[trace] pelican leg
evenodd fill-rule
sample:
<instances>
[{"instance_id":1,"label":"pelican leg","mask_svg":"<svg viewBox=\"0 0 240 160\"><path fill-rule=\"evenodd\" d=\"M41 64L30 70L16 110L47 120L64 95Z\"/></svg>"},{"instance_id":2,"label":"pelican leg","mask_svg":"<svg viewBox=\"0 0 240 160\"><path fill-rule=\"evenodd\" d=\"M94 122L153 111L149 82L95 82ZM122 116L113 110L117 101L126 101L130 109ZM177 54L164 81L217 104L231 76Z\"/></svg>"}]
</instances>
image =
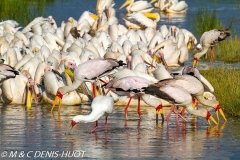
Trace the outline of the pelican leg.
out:
<instances>
[{"instance_id":1,"label":"pelican leg","mask_svg":"<svg viewBox=\"0 0 240 160\"><path fill-rule=\"evenodd\" d=\"M91 132L91 133L95 132L95 131L98 127L98 121L96 121L96 126L95 127Z\"/></svg>"},{"instance_id":2,"label":"pelican leg","mask_svg":"<svg viewBox=\"0 0 240 160\"><path fill-rule=\"evenodd\" d=\"M128 121L128 115L127 117L128 109L129 105L132 99L132 96L130 96L129 100L124 110L125 114L126 121L127 119Z\"/></svg>"},{"instance_id":3,"label":"pelican leg","mask_svg":"<svg viewBox=\"0 0 240 160\"><path fill-rule=\"evenodd\" d=\"M138 114L140 119L141 119L141 115L140 106L140 96L138 96Z\"/></svg>"}]
</instances>

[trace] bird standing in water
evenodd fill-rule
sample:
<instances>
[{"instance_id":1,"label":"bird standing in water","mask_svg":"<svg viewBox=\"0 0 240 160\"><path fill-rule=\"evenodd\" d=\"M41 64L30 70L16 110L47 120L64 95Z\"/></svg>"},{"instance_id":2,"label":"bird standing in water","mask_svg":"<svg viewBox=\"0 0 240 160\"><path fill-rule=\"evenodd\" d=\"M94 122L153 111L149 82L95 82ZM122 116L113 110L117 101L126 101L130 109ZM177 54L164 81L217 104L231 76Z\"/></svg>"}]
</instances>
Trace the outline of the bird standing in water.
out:
<instances>
[{"instance_id":1,"label":"bird standing in water","mask_svg":"<svg viewBox=\"0 0 240 160\"><path fill-rule=\"evenodd\" d=\"M107 120L108 115L112 113L113 113L114 109L114 101L112 97L99 95L100 96L95 97L92 102L91 107L92 110L90 114L88 115L78 115L74 117L73 118L71 124L72 127L76 125L78 123L83 122L85 123L92 122L96 121L96 125L94 129L90 132L94 132L98 127L98 120L101 116L105 115L106 116L105 127L106 128L108 127Z\"/></svg>"},{"instance_id":2,"label":"bird standing in water","mask_svg":"<svg viewBox=\"0 0 240 160\"><path fill-rule=\"evenodd\" d=\"M77 89L84 81L93 82L97 79L108 74L110 72L117 67L125 65L126 64L122 62L124 61L118 61L111 59L91 59L93 60L89 60L79 65L78 66L74 71L74 80L71 86L68 86L60 87L57 92L56 95L55 99L52 106L51 111L52 112L59 98L60 100L58 107L58 112L60 112L60 108L62 101L62 99L63 95Z\"/></svg>"}]
</instances>

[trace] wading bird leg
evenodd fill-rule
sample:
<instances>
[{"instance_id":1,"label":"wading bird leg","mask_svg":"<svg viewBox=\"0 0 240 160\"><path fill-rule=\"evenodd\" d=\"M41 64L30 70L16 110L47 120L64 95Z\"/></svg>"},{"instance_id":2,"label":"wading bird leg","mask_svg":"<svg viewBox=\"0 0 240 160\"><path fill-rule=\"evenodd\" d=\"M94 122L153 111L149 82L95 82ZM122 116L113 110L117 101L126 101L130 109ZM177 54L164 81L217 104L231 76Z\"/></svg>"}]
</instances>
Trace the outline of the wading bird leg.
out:
<instances>
[{"instance_id":1,"label":"wading bird leg","mask_svg":"<svg viewBox=\"0 0 240 160\"><path fill-rule=\"evenodd\" d=\"M181 112L182 117L186 116L185 115L185 114L184 111L185 113L185 108L183 106Z\"/></svg>"},{"instance_id":2,"label":"wading bird leg","mask_svg":"<svg viewBox=\"0 0 240 160\"><path fill-rule=\"evenodd\" d=\"M179 123L178 115L179 115L178 111L178 107L177 106L175 111L174 111L176 115L176 121L178 125Z\"/></svg>"},{"instance_id":3,"label":"wading bird leg","mask_svg":"<svg viewBox=\"0 0 240 160\"><path fill-rule=\"evenodd\" d=\"M140 106L140 96L138 96L138 114L140 119L141 119L141 115Z\"/></svg>"},{"instance_id":4,"label":"wading bird leg","mask_svg":"<svg viewBox=\"0 0 240 160\"><path fill-rule=\"evenodd\" d=\"M128 110L128 108L130 103L132 99L132 96L130 96L129 100L124 110L125 114L125 119L128 120L128 114L127 116Z\"/></svg>"},{"instance_id":5,"label":"wading bird leg","mask_svg":"<svg viewBox=\"0 0 240 160\"><path fill-rule=\"evenodd\" d=\"M107 117L108 116L106 116L104 128L107 129L108 128Z\"/></svg>"},{"instance_id":6,"label":"wading bird leg","mask_svg":"<svg viewBox=\"0 0 240 160\"><path fill-rule=\"evenodd\" d=\"M173 104L170 109L170 111L167 116L166 119L168 124L170 117L171 114L174 110L175 106Z\"/></svg>"},{"instance_id":7,"label":"wading bird leg","mask_svg":"<svg viewBox=\"0 0 240 160\"><path fill-rule=\"evenodd\" d=\"M98 121L96 121L96 126L95 127L91 132L91 133L95 132L95 131L98 127Z\"/></svg>"}]
</instances>

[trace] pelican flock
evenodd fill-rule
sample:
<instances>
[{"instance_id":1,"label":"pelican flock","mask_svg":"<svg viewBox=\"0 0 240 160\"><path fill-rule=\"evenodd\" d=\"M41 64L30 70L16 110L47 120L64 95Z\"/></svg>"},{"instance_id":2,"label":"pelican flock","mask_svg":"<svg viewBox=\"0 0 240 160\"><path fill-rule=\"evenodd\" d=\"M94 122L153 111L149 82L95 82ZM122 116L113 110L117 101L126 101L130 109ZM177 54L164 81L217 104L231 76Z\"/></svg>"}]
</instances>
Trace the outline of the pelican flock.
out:
<instances>
[{"instance_id":1,"label":"pelican flock","mask_svg":"<svg viewBox=\"0 0 240 160\"><path fill-rule=\"evenodd\" d=\"M197 73L196 62L210 48L230 35L228 29L208 31L204 33L199 41L203 50L195 55L194 67L183 66L189 59L189 52L197 43L197 39L189 30L163 24L159 27L160 14L152 9L157 6L162 11L170 13L186 13L187 5L184 1L173 0L169 1L160 0L152 2L128 0L119 8L122 9L127 6L125 15L121 15L126 25L120 24L116 16L116 10L114 0L98 0L96 6L96 13L85 11L76 19L70 17L58 27L53 16L43 17L37 17L22 29L15 20L8 20L0 23L0 76L1 88L0 102L8 104L25 104L29 106L40 103L52 104L51 112L55 111L54 107L57 103L59 114L61 104L68 105L79 105L83 102L92 102L92 113L87 116L82 115L73 118L72 126L79 122L90 122L97 121L102 115L112 113L114 105L126 105L125 114L127 120L127 109L132 98L134 104L138 104L138 114L141 119L140 101L155 108L157 116L159 110L163 118L162 106L184 107L189 114L203 117L217 123L206 108L197 110L191 100L196 99L200 104L215 109L219 122L218 111L226 121L226 118L214 94L214 88L203 76ZM207 95L212 95L210 99L203 98ZM138 95L139 98L135 99L133 95ZM98 127L97 122L93 132ZM177 67L179 71L173 70ZM178 114L178 110L174 113ZM151 5L156 2L154 6Z\"/></svg>"}]
</instances>

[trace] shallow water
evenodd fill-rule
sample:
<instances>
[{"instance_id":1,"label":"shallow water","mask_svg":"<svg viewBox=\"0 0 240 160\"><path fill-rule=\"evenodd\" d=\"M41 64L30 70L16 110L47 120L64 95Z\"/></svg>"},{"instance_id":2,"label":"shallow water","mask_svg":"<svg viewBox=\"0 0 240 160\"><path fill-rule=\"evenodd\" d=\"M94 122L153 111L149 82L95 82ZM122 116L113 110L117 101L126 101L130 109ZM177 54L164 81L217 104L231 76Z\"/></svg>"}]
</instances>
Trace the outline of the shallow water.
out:
<instances>
[{"instance_id":1,"label":"shallow water","mask_svg":"<svg viewBox=\"0 0 240 160\"><path fill-rule=\"evenodd\" d=\"M155 117L155 109L145 106L141 108L143 119L139 120L136 106L130 106L128 115L129 120L125 121L123 106L117 106L114 113L110 115L108 119L109 125L108 130L104 129L105 118L101 117L99 121L99 127L95 133L89 133L96 123L83 123L77 124L68 135L71 120L75 115L82 114L89 114L89 105L75 106L62 106L60 116L55 109L52 115L49 111L52 105L34 106L29 110L22 105L3 105L0 109L1 113L0 117L1 123L0 137L1 141L1 153L6 151L9 157L11 152L17 152L17 157L21 151L25 153L24 159L27 155L36 158L42 157L52 159L53 155L46 155L44 151L60 153L56 156L59 158L70 158L71 154L67 155L67 152L76 152L84 151L83 155L76 154L75 157L94 158L148 158L181 159L232 159L240 157L239 151L240 147L240 130L238 126L240 125L240 120L236 118L227 115L228 120L225 124L221 118L221 123L217 126L208 127L205 118L196 118L186 114L188 122L184 122L180 119L179 126L175 121L175 115L172 115L169 124L165 122L156 126ZM165 117L168 114L169 108L164 108ZM216 114L212 113L213 117Z\"/></svg>"}]
</instances>

